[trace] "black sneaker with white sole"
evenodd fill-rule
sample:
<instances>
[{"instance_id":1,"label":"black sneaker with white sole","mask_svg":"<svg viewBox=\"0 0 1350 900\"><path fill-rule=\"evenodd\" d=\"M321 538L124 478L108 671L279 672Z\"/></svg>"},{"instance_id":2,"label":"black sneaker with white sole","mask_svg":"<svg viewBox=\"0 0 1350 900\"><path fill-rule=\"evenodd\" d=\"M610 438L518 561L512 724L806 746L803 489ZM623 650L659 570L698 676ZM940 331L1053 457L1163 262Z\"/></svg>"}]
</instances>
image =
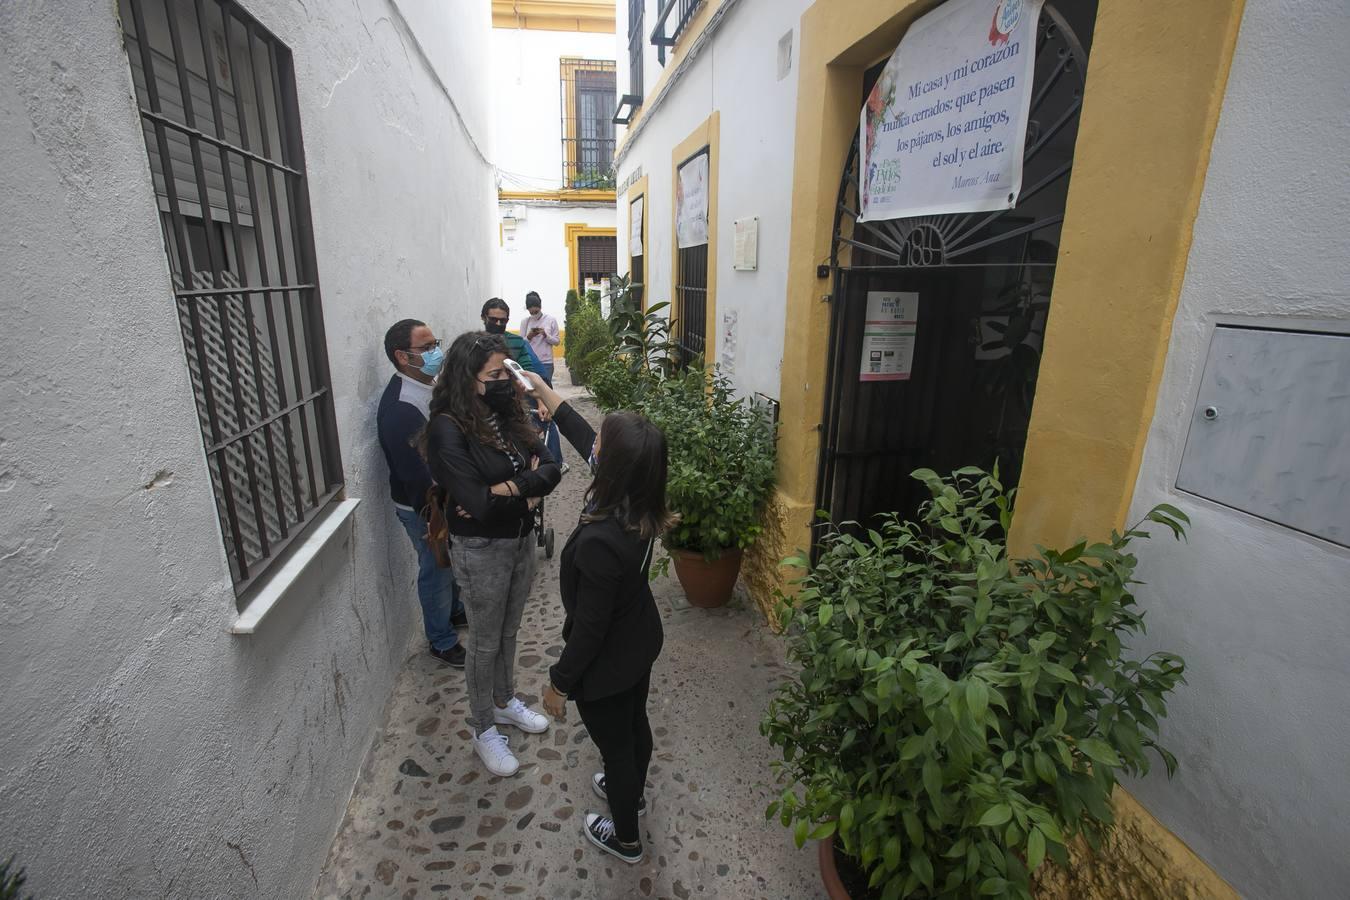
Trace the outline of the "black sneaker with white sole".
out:
<instances>
[{"instance_id":1,"label":"black sneaker with white sole","mask_svg":"<svg viewBox=\"0 0 1350 900\"><path fill-rule=\"evenodd\" d=\"M588 840L601 849L629 864L638 864L644 859L644 850L640 840L631 845L625 844L618 839L611 819L595 813L587 813L584 818L583 830Z\"/></svg>"},{"instance_id":2,"label":"black sneaker with white sole","mask_svg":"<svg viewBox=\"0 0 1350 900\"><path fill-rule=\"evenodd\" d=\"M593 775L592 782L593 791L600 798L608 803L608 798L605 783L605 776L603 772L598 772ZM645 795L639 798L638 809L638 815L641 816L645 815L647 811L647 803Z\"/></svg>"}]
</instances>

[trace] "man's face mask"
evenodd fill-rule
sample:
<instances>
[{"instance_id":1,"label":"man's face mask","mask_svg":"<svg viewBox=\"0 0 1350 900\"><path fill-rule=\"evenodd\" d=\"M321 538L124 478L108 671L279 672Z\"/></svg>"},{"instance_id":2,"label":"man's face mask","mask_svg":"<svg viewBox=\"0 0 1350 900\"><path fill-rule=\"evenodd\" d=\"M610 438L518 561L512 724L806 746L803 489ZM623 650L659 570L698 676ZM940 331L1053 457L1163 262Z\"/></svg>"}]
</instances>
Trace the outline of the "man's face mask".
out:
<instances>
[{"instance_id":1,"label":"man's face mask","mask_svg":"<svg viewBox=\"0 0 1350 900\"><path fill-rule=\"evenodd\" d=\"M424 374L433 378L437 376L442 367L445 356L443 349L437 346L433 348L420 353L422 362L418 370Z\"/></svg>"}]
</instances>

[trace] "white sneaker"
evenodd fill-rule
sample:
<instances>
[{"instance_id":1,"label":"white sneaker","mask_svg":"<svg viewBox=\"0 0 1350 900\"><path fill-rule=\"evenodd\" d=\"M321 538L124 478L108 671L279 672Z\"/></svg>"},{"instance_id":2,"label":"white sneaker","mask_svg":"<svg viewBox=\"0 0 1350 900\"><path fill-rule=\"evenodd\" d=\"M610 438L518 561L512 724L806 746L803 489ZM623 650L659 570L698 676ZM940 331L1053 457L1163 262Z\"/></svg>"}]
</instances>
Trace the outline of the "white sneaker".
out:
<instances>
[{"instance_id":1,"label":"white sneaker","mask_svg":"<svg viewBox=\"0 0 1350 900\"><path fill-rule=\"evenodd\" d=\"M507 746L507 739L505 735L500 734L494 725L473 740L476 753L489 771L494 775L507 777L515 774L519 768L519 761Z\"/></svg>"},{"instance_id":2,"label":"white sneaker","mask_svg":"<svg viewBox=\"0 0 1350 900\"><path fill-rule=\"evenodd\" d=\"M494 722L498 725L512 725L528 733L541 733L547 730L549 726L549 721L547 717L530 709L518 698L513 697L505 708L494 708Z\"/></svg>"}]
</instances>

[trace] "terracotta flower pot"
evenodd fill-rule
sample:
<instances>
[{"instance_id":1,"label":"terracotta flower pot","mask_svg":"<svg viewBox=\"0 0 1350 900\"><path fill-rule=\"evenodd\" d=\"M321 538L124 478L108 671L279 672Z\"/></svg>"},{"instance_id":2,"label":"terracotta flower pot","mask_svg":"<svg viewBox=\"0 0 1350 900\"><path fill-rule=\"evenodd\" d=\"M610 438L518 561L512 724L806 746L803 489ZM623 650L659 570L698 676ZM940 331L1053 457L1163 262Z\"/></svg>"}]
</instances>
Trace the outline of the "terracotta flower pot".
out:
<instances>
[{"instance_id":1,"label":"terracotta flower pot","mask_svg":"<svg viewBox=\"0 0 1350 900\"><path fill-rule=\"evenodd\" d=\"M705 560L702 554L681 550L672 550L671 555L677 577L691 605L703 608L717 608L725 605L731 599L742 561L743 551L739 549L727 550L721 557L710 563Z\"/></svg>"},{"instance_id":2,"label":"terracotta flower pot","mask_svg":"<svg viewBox=\"0 0 1350 900\"><path fill-rule=\"evenodd\" d=\"M832 837L817 842L818 850L818 862L821 872L822 879L827 895L832 900L851 900L850 895L841 881L834 858L834 837Z\"/></svg>"}]
</instances>

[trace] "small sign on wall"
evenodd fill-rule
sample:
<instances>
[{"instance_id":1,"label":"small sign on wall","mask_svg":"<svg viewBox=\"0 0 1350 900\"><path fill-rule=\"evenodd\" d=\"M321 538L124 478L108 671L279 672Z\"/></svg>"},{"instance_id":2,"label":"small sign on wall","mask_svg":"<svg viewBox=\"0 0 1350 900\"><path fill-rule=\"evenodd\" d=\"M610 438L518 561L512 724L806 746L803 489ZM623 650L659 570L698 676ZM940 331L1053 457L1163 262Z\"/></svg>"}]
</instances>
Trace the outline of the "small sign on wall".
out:
<instances>
[{"instance_id":1,"label":"small sign on wall","mask_svg":"<svg viewBox=\"0 0 1350 900\"><path fill-rule=\"evenodd\" d=\"M868 291L861 360L860 381L890 381L907 380L911 377L917 328L919 293L903 292Z\"/></svg>"},{"instance_id":2,"label":"small sign on wall","mask_svg":"<svg viewBox=\"0 0 1350 900\"><path fill-rule=\"evenodd\" d=\"M733 269L739 271L756 271L757 264L758 216L734 220L734 244Z\"/></svg>"},{"instance_id":3,"label":"small sign on wall","mask_svg":"<svg viewBox=\"0 0 1350 900\"><path fill-rule=\"evenodd\" d=\"M738 334L738 311L728 311L723 313L721 334L719 339L720 359L720 365L723 373L730 377L734 377Z\"/></svg>"}]
</instances>

